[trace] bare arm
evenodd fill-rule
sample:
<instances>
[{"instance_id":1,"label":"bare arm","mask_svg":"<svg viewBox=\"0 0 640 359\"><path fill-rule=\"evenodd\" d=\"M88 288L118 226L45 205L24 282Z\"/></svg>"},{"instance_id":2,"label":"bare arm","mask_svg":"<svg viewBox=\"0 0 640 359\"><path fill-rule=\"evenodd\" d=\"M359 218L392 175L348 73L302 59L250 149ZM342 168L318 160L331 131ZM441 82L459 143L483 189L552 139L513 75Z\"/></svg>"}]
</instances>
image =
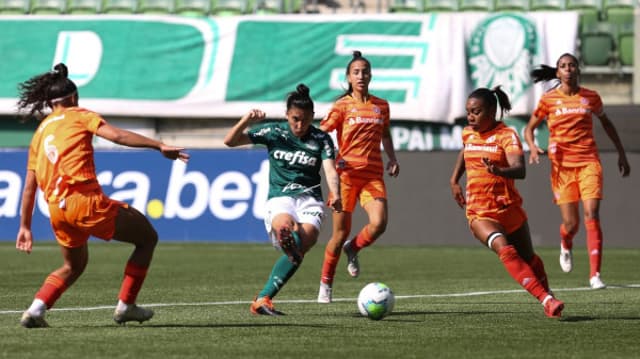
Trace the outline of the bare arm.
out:
<instances>
[{"instance_id":1,"label":"bare arm","mask_svg":"<svg viewBox=\"0 0 640 359\"><path fill-rule=\"evenodd\" d=\"M535 163L538 164L539 162L539 155L544 153L544 150L540 148L536 145L534 135L534 131L539 125L543 119L539 119L534 115L532 115L524 131L524 136L527 143L530 151L529 164Z\"/></svg>"},{"instance_id":2,"label":"bare arm","mask_svg":"<svg viewBox=\"0 0 640 359\"><path fill-rule=\"evenodd\" d=\"M182 151L185 149L181 147L168 146L161 142L136 133L113 126L105 122L98 129L96 133L97 135L110 141L125 146L139 148L150 148L160 151L165 157L173 160L178 159L184 162L188 162L190 155Z\"/></svg>"},{"instance_id":3,"label":"bare arm","mask_svg":"<svg viewBox=\"0 0 640 359\"><path fill-rule=\"evenodd\" d=\"M618 153L618 166L619 170L623 177L627 177L630 172L630 168L623 145L619 138L617 131L615 127L606 114L603 111L598 117L600 120L604 129L608 136L614 144Z\"/></svg>"},{"instance_id":4,"label":"bare arm","mask_svg":"<svg viewBox=\"0 0 640 359\"><path fill-rule=\"evenodd\" d=\"M327 205L332 208L334 211L339 212L342 210L341 200L340 183L339 176L335 168L335 161L332 159L325 159L322 164L325 175L325 179L330 192L331 192L330 200Z\"/></svg>"},{"instance_id":5,"label":"bare arm","mask_svg":"<svg viewBox=\"0 0 640 359\"><path fill-rule=\"evenodd\" d=\"M22 201L20 223L19 230L16 241L16 248L21 251L31 254L33 243L31 228L32 218L35 202L35 198L37 190L37 184L34 170L28 170L26 176L22 196Z\"/></svg>"},{"instance_id":6,"label":"bare arm","mask_svg":"<svg viewBox=\"0 0 640 359\"><path fill-rule=\"evenodd\" d=\"M462 149L459 154L456 161L450 181L450 185L453 197L457 204L462 208L465 206L466 202L464 194L461 187L458 182L462 177L465 172L464 149Z\"/></svg>"},{"instance_id":7,"label":"bare arm","mask_svg":"<svg viewBox=\"0 0 640 359\"><path fill-rule=\"evenodd\" d=\"M248 135L244 130L248 127L248 125L254 122L263 120L267 115L262 111L257 109L252 109L239 120L230 130L227 134L224 139L224 144L229 147L234 147L244 145L251 144L251 141Z\"/></svg>"},{"instance_id":8,"label":"bare arm","mask_svg":"<svg viewBox=\"0 0 640 359\"><path fill-rule=\"evenodd\" d=\"M400 169L399 170L399 165L395 156L395 152L391 135L389 130L387 129L383 134L382 138L382 142L384 150L389 160L386 167L388 174L393 177L397 177L399 173Z\"/></svg>"}]
</instances>

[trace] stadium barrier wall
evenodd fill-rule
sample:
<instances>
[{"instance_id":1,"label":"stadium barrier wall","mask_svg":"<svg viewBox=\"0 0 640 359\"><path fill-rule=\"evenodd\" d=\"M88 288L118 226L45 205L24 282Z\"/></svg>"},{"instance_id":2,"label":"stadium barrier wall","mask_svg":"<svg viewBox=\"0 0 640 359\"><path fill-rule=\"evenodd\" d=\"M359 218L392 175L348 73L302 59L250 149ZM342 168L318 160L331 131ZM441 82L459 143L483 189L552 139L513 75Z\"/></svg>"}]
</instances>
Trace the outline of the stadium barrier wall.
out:
<instances>
[{"instance_id":1,"label":"stadium barrier wall","mask_svg":"<svg viewBox=\"0 0 640 359\"><path fill-rule=\"evenodd\" d=\"M192 151L192 158L188 165L169 161L153 151L97 151L96 157L99 179L107 195L129 203L145 213L159 232L162 241L268 242L262 221L263 205L267 195L268 165L265 150L212 150ZM433 245L479 245L470 234L463 210L457 207L450 194L449 179L457 155L455 151L413 152L399 151L398 156L402 171L398 178L386 178L389 195L389 222L387 231L380 240L380 244ZM612 152L603 152L602 159L605 175L605 197L601 206L601 220L607 246L638 247L640 243L632 232L640 211L640 192L633 174L640 166L640 152L628 152L633 176L622 179L617 172L617 155ZM560 218L558 208L552 203L549 182L549 165L544 156L541 165L528 165L526 180L517 181L528 216L534 245L557 246ZM20 194L25 171L26 149L1 152L3 160L0 164L0 241L14 241L19 225ZM35 240L51 240L52 236L43 199L39 196L33 222ZM365 223L364 212L358 207L354 216L353 231L357 231ZM329 215L320 236L320 242L326 242L331 234L331 221ZM575 244L584 244L584 229L582 224Z\"/></svg>"}]
</instances>

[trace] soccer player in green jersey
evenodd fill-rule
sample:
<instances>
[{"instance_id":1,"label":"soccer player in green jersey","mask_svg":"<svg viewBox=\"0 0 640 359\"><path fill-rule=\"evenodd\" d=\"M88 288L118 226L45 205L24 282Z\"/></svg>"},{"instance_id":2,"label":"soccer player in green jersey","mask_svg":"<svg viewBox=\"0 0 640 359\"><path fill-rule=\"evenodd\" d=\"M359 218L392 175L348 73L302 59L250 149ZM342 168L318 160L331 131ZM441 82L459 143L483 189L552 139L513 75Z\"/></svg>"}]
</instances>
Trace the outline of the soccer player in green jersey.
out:
<instances>
[{"instance_id":1,"label":"soccer player in green jersey","mask_svg":"<svg viewBox=\"0 0 640 359\"><path fill-rule=\"evenodd\" d=\"M299 84L294 92L289 93L286 103L286 114L287 122L266 122L245 131L249 125L264 120L266 116L262 110L254 109L245 114L225 137L224 144L230 147L251 144L261 144L266 146L269 156L269 191L265 217L265 226L274 246L285 253L278 258L266 283L249 308L253 314L272 315L284 315L273 307L272 300L298 269L306 252L316 243L324 214L324 207L321 189L320 167L324 170L327 185L331 194L328 206L335 211L341 211L341 204L339 178L335 168L335 156L333 142L328 134L313 126L314 104L309 95L309 88L303 84Z\"/></svg>"}]
</instances>

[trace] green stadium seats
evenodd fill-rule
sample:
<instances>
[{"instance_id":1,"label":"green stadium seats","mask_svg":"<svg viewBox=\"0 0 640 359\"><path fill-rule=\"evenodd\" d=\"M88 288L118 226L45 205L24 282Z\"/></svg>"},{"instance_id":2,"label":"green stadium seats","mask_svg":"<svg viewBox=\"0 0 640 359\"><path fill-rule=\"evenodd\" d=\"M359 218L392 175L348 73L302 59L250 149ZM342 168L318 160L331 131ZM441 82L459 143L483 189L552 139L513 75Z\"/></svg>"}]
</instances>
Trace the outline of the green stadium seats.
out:
<instances>
[{"instance_id":1,"label":"green stadium seats","mask_svg":"<svg viewBox=\"0 0 640 359\"><path fill-rule=\"evenodd\" d=\"M567 10L574 10L580 12L580 24L581 30L585 27L589 27L596 23L600 22L600 16L602 8L601 4L601 0L567 0Z\"/></svg>"},{"instance_id":2,"label":"green stadium seats","mask_svg":"<svg viewBox=\"0 0 640 359\"><path fill-rule=\"evenodd\" d=\"M610 64L615 47L615 30L612 25L604 22L598 22L585 27L580 35L580 57L585 66L608 66Z\"/></svg>"},{"instance_id":3,"label":"green stadium seats","mask_svg":"<svg viewBox=\"0 0 640 359\"><path fill-rule=\"evenodd\" d=\"M138 0L138 13L145 14L172 14L174 7L174 0Z\"/></svg>"},{"instance_id":4,"label":"green stadium seats","mask_svg":"<svg viewBox=\"0 0 640 359\"><path fill-rule=\"evenodd\" d=\"M66 4L64 0L32 0L30 11L31 14L51 14L53 15L64 14L66 10Z\"/></svg>"},{"instance_id":5,"label":"green stadium seats","mask_svg":"<svg viewBox=\"0 0 640 359\"><path fill-rule=\"evenodd\" d=\"M247 0L212 0L211 7L211 11L212 15L221 16L229 16L245 14L249 12L249 4Z\"/></svg>"},{"instance_id":6,"label":"green stadium seats","mask_svg":"<svg viewBox=\"0 0 640 359\"><path fill-rule=\"evenodd\" d=\"M427 12L454 12L458 10L458 0L426 0L424 6L424 10Z\"/></svg>"},{"instance_id":7,"label":"green stadium seats","mask_svg":"<svg viewBox=\"0 0 640 359\"><path fill-rule=\"evenodd\" d=\"M424 11L424 5L422 0L391 0L389 7L389 12L398 13L420 13Z\"/></svg>"},{"instance_id":8,"label":"green stadium seats","mask_svg":"<svg viewBox=\"0 0 640 359\"><path fill-rule=\"evenodd\" d=\"M198 17L204 17L209 15L211 8L211 4L209 0L176 0L174 12L179 15L185 16Z\"/></svg>"},{"instance_id":9,"label":"green stadium seats","mask_svg":"<svg viewBox=\"0 0 640 359\"><path fill-rule=\"evenodd\" d=\"M496 0L494 6L494 11L510 11L525 12L529 10L529 0Z\"/></svg>"},{"instance_id":10,"label":"green stadium seats","mask_svg":"<svg viewBox=\"0 0 640 359\"><path fill-rule=\"evenodd\" d=\"M459 11L471 11L488 12L493 11L493 5L491 0L460 0L459 5Z\"/></svg>"},{"instance_id":11,"label":"green stadium seats","mask_svg":"<svg viewBox=\"0 0 640 359\"><path fill-rule=\"evenodd\" d=\"M0 15L18 15L27 14L30 9L30 0L0 0Z\"/></svg>"},{"instance_id":12,"label":"green stadium seats","mask_svg":"<svg viewBox=\"0 0 640 359\"><path fill-rule=\"evenodd\" d=\"M111 14L132 14L136 13L138 5L137 0L104 0L102 8L102 13Z\"/></svg>"},{"instance_id":13,"label":"green stadium seats","mask_svg":"<svg viewBox=\"0 0 640 359\"><path fill-rule=\"evenodd\" d=\"M101 0L68 0L67 5L67 14L75 14L79 15L86 14L99 14L101 7Z\"/></svg>"},{"instance_id":14,"label":"green stadium seats","mask_svg":"<svg viewBox=\"0 0 640 359\"><path fill-rule=\"evenodd\" d=\"M622 66L633 66L634 58L634 28L633 24L628 24L618 28L618 57L619 61Z\"/></svg>"},{"instance_id":15,"label":"green stadium seats","mask_svg":"<svg viewBox=\"0 0 640 359\"><path fill-rule=\"evenodd\" d=\"M530 7L531 11L560 11L565 10L566 6L566 0L531 0Z\"/></svg>"},{"instance_id":16,"label":"green stadium seats","mask_svg":"<svg viewBox=\"0 0 640 359\"><path fill-rule=\"evenodd\" d=\"M255 0L253 12L257 14L279 14L286 13L287 11L286 5L284 0Z\"/></svg>"}]
</instances>

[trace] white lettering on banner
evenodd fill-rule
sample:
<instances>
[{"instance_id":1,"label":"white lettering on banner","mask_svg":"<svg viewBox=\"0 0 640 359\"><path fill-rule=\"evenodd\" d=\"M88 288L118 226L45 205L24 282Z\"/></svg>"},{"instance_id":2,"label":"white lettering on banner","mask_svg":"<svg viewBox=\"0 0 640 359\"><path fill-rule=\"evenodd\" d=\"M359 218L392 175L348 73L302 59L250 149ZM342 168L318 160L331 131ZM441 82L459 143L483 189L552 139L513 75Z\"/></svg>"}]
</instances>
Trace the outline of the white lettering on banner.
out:
<instances>
[{"instance_id":1,"label":"white lettering on banner","mask_svg":"<svg viewBox=\"0 0 640 359\"><path fill-rule=\"evenodd\" d=\"M255 196L252 213L255 218L262 219L264 218L265 209L265 205L268 197L268 189L269 161L267 160L263 160L260 166L259 171L255 173L251 176L251 180L256 186Z\"/></svg>"},{"instance_id":2,"label":"white lettering on banner","mask_svg":"<svg viewBox=\"0 0 640 359\"><path fill-rule=\"evenodd\" d=\"M4 170L0 172L0 183L4 182L8 185L0 189L0 218L5 217L14 217L17 215L18 207L21 191L22 182L20 176L13 172Z\"/></svg>"},{"instance_id":3,"label":"white lettering on banner","mask_svg":"<svg viewBox=\"0 0 640 359\"><path fill-rule=\"evenodd\" d=\"M112 171L103 171L98 174L97 178L99 183L104 186L111 186L115 189L123 188L129 183L134 183L136 187L126 190L122 190L111 193L109 197L115 200L124 201L130 201L131 206L144 212L144 209L148 201L148 197L150 190L150 181L147 175L138 171L126 171L119 174L114 178Z\"/></svg>"},{"instance_id":4,"label":"white lettering on banner","mask_svg":"<svg viewBox=\"0 0 640 359\"><path fill-rule=\"evenodd\" d=\"M209 195L209 208L214 215L223 220L234 220L243 216L246 212L248 208L247 202L251 197L251 184L248 178L241 172L232 171L224 173L217 177L213 182ZM225 206L224 201L238 201L230 206Z\"/></svg>"},{"instance_id":5,"label":"white lettering on banner","mask_svg":"<svg viewBox=\"0 0 640 359\"><path fill-rule=\"evenodd\" d=\"M209 183L207 178L202 172L196 171L186 172L186 164L177 160L173 164L170 176L165 204L165 218L172 218L176 217L187 220L194 219L203 213L207 205L207 197L204 195L200 195L200 193L208 193ZM185 185L193 185L195 190L195 198L189 207L183 207L180 201L180 196Z\"/></svg>"},{"instance_id":6,"label":"white lettering on banner","mask_svg":"<svg viewBox=\"0 0 640 359\"><path fill-rule=\"evenodd\" d=\"M446 150L453 150L462 148L463 144L462 143L462 126L455 126L450 129L443 127L441 128L440 137L440 141L441 149Z\"/></svg>"}]
</instances>

